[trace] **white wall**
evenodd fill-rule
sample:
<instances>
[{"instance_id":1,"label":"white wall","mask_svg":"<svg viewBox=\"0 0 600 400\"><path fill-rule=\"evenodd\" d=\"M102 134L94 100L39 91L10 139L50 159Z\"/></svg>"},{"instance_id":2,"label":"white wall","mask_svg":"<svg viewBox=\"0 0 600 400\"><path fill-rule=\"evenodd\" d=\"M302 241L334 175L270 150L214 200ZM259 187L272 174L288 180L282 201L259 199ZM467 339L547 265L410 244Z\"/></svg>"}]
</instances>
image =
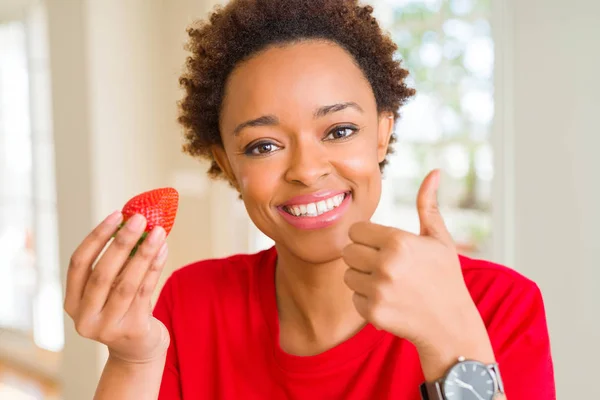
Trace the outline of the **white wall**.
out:
<instances>
[{"instance_id":1,"label":"white wall","mask_svg":"<svg viewBox=\"0 0 600 400\"><path fill-rule=\"evenodd\" d=\"M545 297L555 361L559 399L600 399L600 388L597 384L600 354L600 192L600 77L600 2L593 0L511 0L510 5L513 31L508 33L512 40L508 43L512 80L504 90L513 95L507 106L511 108L514 148L507 158L512 161L511 170L515 171L514 177L514 266L538 282Z\"/></svg>"}]
</instances>

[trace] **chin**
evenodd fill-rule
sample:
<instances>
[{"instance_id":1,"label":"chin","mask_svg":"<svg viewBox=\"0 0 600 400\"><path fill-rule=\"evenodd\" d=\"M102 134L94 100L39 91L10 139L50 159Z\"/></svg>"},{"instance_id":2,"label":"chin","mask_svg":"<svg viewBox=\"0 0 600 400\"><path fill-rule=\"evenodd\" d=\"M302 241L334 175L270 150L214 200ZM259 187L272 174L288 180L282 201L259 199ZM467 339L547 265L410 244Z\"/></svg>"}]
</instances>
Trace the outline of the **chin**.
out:
<instances>
[{"instance_id":1,"label":"chin","mask_svg":"<svg viewBox=\"0 0 600 400\"><path fill-rule=\"evenodd\" d=\"M340 223L325 229L313 230L300 232L273 239L277 244L278 249L282 250L281 247L303 261L312 264L325 264L336 260L342 257L342 251L351 241L348 236L349 224Z\"/></svg>"},{"instance_id":2,"label":"chin","mask_svg":"<svg viewBox=\"0 0 600 400\"><path fill-rule=\"evenodd\" d=\"M309 243L309 247L304 245L298 246L296 245L291 248L287 248L294 253L299 259L311 264L323 264L332 262L341 258L343 249L351 242L347 237L345 240L319 240L318 243Z\"/></svg>"}]
</instances>

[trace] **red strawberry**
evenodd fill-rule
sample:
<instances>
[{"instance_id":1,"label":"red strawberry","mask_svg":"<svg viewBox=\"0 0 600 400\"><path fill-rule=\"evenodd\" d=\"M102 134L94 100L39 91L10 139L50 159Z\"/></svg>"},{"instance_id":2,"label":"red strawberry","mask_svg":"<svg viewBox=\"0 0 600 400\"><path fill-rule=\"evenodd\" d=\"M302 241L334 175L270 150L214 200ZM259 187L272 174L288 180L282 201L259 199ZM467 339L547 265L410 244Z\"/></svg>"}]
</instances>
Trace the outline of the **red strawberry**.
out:
<instances>
[{"instance_id":1,"label":"red strawberry","mask_svg":"<svg viewBox=\"0 0 600 400\"><path fill-rule=\"evenodd\" d=\"M152 229L157 226L162 226L165 230L168 236L173 226L178 208L179 193L173 188L168 187L153 190L142 193L130 199L124 206L122 210L123 218L123 222L121 226L131 217L135 214L141 214L146 218L147 224L144 232L137 245L132 251L131 255L134 255L138 247Z\"/></svg>"}]
</instances>

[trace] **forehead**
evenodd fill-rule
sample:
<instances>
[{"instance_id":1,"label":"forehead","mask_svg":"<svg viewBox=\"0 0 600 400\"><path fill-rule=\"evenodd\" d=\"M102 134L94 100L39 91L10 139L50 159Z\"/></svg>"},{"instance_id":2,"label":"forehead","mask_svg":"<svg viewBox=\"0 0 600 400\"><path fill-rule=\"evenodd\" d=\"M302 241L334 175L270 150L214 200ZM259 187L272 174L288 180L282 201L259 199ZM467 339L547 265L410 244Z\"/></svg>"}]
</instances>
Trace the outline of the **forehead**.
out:
<instances>
[{"instance_id":1,"label":"forehead","mask_svg":"<svg viewBox=\"0 0 600 400\"><path fill-rule=\"evenodd\" d=\"M229 117L235 118L255 117L259 114L272 114L283 115L291 113L302 114L308 113L312 115L314 109L324 105L353 101L360 104L362 108L369 111L376 108L374 96L371 87L366 78L349 53L339 46L329 42L312 40L269 48L237 66L228 79L222 110L223 123L226 124Z\"/></svg>"}]
</instances>

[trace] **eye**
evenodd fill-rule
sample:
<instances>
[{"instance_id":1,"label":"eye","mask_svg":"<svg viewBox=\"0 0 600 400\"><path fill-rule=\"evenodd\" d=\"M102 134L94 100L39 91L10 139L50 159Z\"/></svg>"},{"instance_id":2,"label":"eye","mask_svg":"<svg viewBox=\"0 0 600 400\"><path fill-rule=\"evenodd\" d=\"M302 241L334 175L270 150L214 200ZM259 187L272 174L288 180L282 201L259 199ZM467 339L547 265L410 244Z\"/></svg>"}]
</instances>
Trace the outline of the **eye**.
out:
<instances>
[{"instance_id":1,"label":"eye","mask_svg":"<svg viewBox=\"0 0 600 400\"><path fill-rule=\"evenodd\" d=\"M260 142L250 146L246 149L245 154L255 156L267 155L275 151L280 148L272 142Z\"/></svg>"},{"instance_id":2,"label":"eye","mask_svg":"<svg viewBox=\"0 0 600 400\"><path fill-rule=\"evenodd\" d=\"M355 134L358 130L358 128L349 126L341 126L335 128L328 133L324 140L342 140L346 138L348 138Z\"/></svg>"}]
</instances>

